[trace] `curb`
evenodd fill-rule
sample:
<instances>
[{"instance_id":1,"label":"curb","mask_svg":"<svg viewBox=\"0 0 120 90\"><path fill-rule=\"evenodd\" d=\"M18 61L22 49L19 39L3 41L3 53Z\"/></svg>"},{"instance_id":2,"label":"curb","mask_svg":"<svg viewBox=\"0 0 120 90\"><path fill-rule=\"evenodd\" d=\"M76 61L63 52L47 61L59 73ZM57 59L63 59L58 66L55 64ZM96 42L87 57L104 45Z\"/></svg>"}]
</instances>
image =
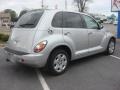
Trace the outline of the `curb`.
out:
<instances>
[{"instance_id":1,"label":"curb","mask_svg":"<svg viewBox=\"0 0 120 90\"><path fill-rule=\"evenodd\" d=\"M6 44L0 44L0 48L3 48L5 45Z\"/></svg>"}]
</instances>

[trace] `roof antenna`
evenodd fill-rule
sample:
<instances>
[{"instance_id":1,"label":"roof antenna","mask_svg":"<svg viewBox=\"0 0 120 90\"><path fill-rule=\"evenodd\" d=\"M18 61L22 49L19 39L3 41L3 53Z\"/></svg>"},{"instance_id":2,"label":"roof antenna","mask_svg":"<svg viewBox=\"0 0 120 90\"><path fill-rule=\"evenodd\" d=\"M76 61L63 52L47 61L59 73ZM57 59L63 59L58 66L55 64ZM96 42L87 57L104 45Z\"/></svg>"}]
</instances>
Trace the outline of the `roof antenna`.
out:
<instances>
[{"instance_id":1,"label":"roof antenna","mask_svg":"<svg viewBox=\"0 0 120 90\"><path fill-rule=\"evenodd\" d=\"M41 2L41 8L43 9L44 8L44 4L43 0Z\"/></svg>"}]
</instances>

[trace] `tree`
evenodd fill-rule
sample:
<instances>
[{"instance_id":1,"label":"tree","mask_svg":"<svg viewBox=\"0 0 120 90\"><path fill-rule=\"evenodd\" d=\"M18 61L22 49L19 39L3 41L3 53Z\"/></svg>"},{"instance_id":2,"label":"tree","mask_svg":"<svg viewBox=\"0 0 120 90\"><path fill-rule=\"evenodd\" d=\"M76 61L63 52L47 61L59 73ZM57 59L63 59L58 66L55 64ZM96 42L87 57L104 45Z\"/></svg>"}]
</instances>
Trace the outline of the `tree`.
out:
<instances>
[{"instance_id":1,"label":"tree","mask_svg":"<svg viewBox=\"0 0 120 90\"><path fill-rule=\"evenodd\" d=\"M113 14L111 14L108 18L110 21L111 19L113 23L116 19L116 16Z\"/></svg>"},{"instance_id":2,"label":"tree","mask_svg":"<svg viewBox=\"0 0 120 90\"><path fill-rule=\"evenodd\" d=\"M19 18L23 15L29 11L25 9L21 11L19 17Z\"/></svg>"},{"instance_id":3,"label":"tree","mask_svg":"<svg viewBox=\"0 0 120 90\"><path fill-rule=\"evenodd\" d=\"M112 18L115 22L116 17L113 13L110 17L111 17L111 20Z\"/></svg>"},{"instance_id":4,"label":"tree","mask_svg":"<svg viewBox=\"0 0 120 90\"><path fill-rule=\"evenodd\" d=\"M86 4L92 0L74 0L74 1L77 5L79 13L80 12L84 12L87 8Z\"/></svg>"},{"instance_id":5,"label":"tree","mask_svg":"<svg viewBox=\"0 0 120 90\"><path fill-rule=\"evenodd\" d=\"M5 13L9 13L11 17L11 21L14 22L17 20L17 15L15 11L11 9L5 9L4 11Z\"/></svg>"}]
</instances>

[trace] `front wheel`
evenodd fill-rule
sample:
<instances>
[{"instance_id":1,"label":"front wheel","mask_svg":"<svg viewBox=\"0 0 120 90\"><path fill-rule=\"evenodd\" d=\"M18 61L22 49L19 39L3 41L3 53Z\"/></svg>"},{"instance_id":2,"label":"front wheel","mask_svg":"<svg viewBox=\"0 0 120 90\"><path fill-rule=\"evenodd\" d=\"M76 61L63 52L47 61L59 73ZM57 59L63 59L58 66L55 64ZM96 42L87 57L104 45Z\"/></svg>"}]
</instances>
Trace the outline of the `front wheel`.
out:
<instances>
[{"instance_id":1,"label":"front wheel","mask_svg":"<svg viewBox=\"0 0 120 90\"><path fill-rule=\"evenodd\" d=\"M65 50L59 49L57 49L53 51L50 56L47 64L47 68L50 73L54 75L58 75L63 73L67 70L70 59L68 54Z\"/></svg>"},{"instance_id":2,"label":"front wheel","mask_svg":"<svg viewBox=\"0 0 120 90\"><path fill-rule=\"evenodd\" d=\"M112 55L114 53L115 49L115 40L114 39L110 39L110 40L107 47L106 54L108 55Z\"/></svg>"}]
</instances>

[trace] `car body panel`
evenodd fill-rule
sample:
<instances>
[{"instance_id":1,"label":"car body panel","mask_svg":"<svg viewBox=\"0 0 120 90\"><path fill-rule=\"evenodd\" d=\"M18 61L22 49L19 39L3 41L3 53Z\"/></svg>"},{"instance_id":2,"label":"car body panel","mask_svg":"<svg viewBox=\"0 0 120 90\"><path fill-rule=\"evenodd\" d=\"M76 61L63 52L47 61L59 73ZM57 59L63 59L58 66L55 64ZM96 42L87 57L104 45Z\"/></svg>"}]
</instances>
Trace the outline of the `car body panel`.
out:
<instances>
[{"instance_id":1,"label":"car body panel","mask_svg":"<svg viewBox=\"0 0 120 90\"><path fill-rule=\"evenodd\" d=\"M104 30L104 29L99 30L97 29L89 29L88 31L89 45L89 53L95 54L95 53L103 50L102 42L104 39L104 37L106 37Z\"/></svg>"},{"instance_id":2,"label":"car body panel","mask_svg":"<svg viewBox=\"0 0 120 90\"><path fill-rule=\"evenodd\" d=\"M70 44L70 46L71 44L74 49L74 51L73 51L75 55L75 59L79 58L82 54L83 57L83 55L88 54L88 34L86 29L78 28L80 29L71 28L73 29L69 28L65 29L67 28L63 28L63 35L65 42L66 43ZM65 36L66 33L70 33L66 35Z\"/></svg>"},{"instance_id":3,"label":"car body panel","mask_svg":"<svg viewBox=\"0 0 120 90\"><path fill-rule=\"evenodd\" d=\"M37 30L31 29L27 29L21 28L23 29L19 28L21 29L16 28L18 29L14 28L12 31L12 33L10 37L8 42L7 43L9 44L7 44L9 48L19 51L23 51L26 52L31 53L31 49L34 38L36 31ZM26 42L27 40L27 44Z\"/></svg>"}]
</instances>

